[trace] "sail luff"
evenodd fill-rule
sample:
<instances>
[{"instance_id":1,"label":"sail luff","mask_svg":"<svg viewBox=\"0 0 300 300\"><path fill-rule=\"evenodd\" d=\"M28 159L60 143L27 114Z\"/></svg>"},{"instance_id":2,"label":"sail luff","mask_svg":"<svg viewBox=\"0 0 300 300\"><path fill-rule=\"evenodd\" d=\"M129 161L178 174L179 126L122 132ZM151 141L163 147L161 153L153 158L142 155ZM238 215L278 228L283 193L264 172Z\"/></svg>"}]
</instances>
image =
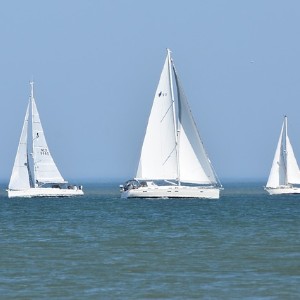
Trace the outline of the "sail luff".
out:
<instances>
[{"instance_id":1,"label":"sail luff","mask_svg":"<svg viewBox=\"0 0 300 300\"><path fill-rule=\"evenodd\" d=\"M179 143L178 138L178 123L176 115L175 103L174 90L173 82L172 69L172 64L171 53L170 49L167 49L168 57L168 64L170 83L171 95L173 111L174 127L174 135L175 139L176 155L177 175L177 179L178 185L181 185L180 176L180 167L178 153L178 147Z\"/></svg>"}]
</instances>

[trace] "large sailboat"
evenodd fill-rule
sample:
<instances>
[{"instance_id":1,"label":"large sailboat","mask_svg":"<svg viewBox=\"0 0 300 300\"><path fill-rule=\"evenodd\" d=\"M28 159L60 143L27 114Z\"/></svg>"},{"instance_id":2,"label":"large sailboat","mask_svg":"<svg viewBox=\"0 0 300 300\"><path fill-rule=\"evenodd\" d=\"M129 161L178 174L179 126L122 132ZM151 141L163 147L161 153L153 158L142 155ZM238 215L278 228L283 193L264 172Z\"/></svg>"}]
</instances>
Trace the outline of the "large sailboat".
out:
<instances>
[{"instance_id":1,"label":"large sailboat","mask_svg":"<svg viewBox=\"0 0 300 300\"><path fill-rule=\"evenodd\" d=\"M205 150L192 115L187 99L183 91L175 66L171 57L171 52L167 48L167 56L163 67L150 114L142 148L139 164L135 178L120 186L122 198L203 198L218 199L222 187L213 168ZM173 82L175 78L176 94L174 93ZM176 104L175 97L177 98Z\"/></svg>"},{"instance_id":2,"label":"large sailboat","mask_svg":"<svg viewBox=\"0 0 300 300\"><path fill-rule=\"evenodd\" d=\"M47 144L34 97L33 88L33 82L30 82L31 88L31 92L19 143L11 176L8 189L8 197L62 197L83 195L82 186L69 185L61 175L52 157ZM29 136L29 132L32 132L32 140ZM29 122L30 118L31 114L31 122Z\"/></svg>"},{"instance_id":3,"label":"large sailboat","mask_svg":"<svg viewBox=\"0 0 300 300\"><path fill-rule=\"evenodd\" d=\"M274 158L272 166L268 180L265 190L271 195L286 194L296 194L300 193L300 173L297 161L295 157L293 149L288 136L287 123L287 116L285 116L280 135Z\"/></svg>"}]
</instances>

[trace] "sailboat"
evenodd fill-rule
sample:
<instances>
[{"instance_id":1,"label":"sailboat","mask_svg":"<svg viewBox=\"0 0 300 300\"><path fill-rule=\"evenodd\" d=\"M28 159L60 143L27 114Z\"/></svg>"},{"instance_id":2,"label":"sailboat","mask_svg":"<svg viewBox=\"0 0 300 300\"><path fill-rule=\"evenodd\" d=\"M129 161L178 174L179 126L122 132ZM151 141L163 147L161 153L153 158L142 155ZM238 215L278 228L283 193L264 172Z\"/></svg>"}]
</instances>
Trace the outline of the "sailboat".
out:
<instances>
[{"instance_id":1,"label":"sailboat","mask_svg":"<svg viewBox=\"0 0 300 300\"><path fill-rule=\"evenodd\" d=\"M192 115L187 99L184 93L173 61L171 58L171 51L167 48L167 56L163 67L150 114L142 148L138 167L136 177L132 180L127 181L124 185L120 185L121 198L203 198L218 199L222 187L219 181L205 150ZM176 94L175 94L173 84L175 78ZM177 100L175 104L175 95Z\"/></svg>"},{"instance_id":2,"label":"sailboat","mask_svg":"<svg viewBox=\"0 0 300 300\"><path fill-rule=\"evenodd\" d=\"M286 194L296 194L300 193L300 187L296 185L300 185L300 173L297 161L295 157L293 149L288 136L287 123L287 116L285 116L282 127L272 166L268 180L265 190L271 195Z\"/></svg>"},{"instance_id":3,"label":"sailboat","mask_svg":"<svg viewBox=\"0 0 300 300\"><path fill-rule=\"evenodd\" d=\"M69 185L64 179L60 173L52 157L46 141L36 104L34 97L34 93L33 89L34 83L30 82L31 88L31 92L26 112L22 130L8 189L8 197L62 197L83 195L82 186ZM28 136L31 130L32 135L32 139L28 142ZM31 122L29 122L30 116L31 114Z\"/></svg>"}]
</instances>

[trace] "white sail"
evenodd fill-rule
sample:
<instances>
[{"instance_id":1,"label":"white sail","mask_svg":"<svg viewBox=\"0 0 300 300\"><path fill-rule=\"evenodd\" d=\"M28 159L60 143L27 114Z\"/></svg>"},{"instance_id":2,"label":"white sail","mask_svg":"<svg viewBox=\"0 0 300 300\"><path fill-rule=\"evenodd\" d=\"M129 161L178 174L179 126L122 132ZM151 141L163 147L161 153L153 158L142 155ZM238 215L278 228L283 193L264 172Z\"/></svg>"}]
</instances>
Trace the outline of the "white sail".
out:
<instances>
[{"instance_id":1,"label":"white sail","mask_svg":"<svg viewBox=\"0 0 300 300\"><path fill-rule=\"evenodd\" d=\"M22 130L17 151L13 168L9 184L9 189L14 190L24 190L30 188L30 180L29 165L27 151L27 141L28 123L29 111L30 101L29 103L26 112Z\"/></svg>"},{"instance_id":2,"label":"white sail","mask_svg":"<svg viewBox=\"0 0 300 300\"><path fill-rule=\"evenodd\" d=\"M272 166L268 180L266 187L273 188L280 187L278 186L286 185L286 166L285 159L284 150L282 146L282 142L283 138L284 130L285 125L283 124L282 126L280 135L273 161Z\"/></svg>"},{"instance_id":3,"label":"white sail","mask_svg":"<svg viewBox=\"0 0 300 300\"><path fill-rule=\"evenodd\" d=\"M145 179L177 179L177 165L176 142L174 112L174 102L172 94L170 67L170 57L168 53L160 78L160 80L155 95L149 119L143 144L138 168L136 178Z\"/></svg>"},{"instance_id":4,"label":"white sail","mask_svg":"<svg viewBox=\"0 0 300 300\"><path fill-rule=\"evenodd\" d=\"M31 96L32 114L32 129L33 149L34 171L34 175L35 183L61 183L65 182L52 158L51 154L47 145L47 144L42 126L39 115L33 95L33 91Z\"/></svg>"},{"instance_id":5,"label":"white sail","mask_svg":"<svg viewBox=\"0 0 300 300\"><path fill-rule=\"evenodd\" d=\"M266 187L272 188L276 188L281 186L285 186L289 184L300 184L300 173L299 169L287 132L287 117L285 117L282 127L274 158L271 170Z\"/></svg>"},{"instance_id":6,"label":"white sail","mask_svg":"<svg viewBox=\"0 0 300 300\"><path fill-rule=\"evenodd\" d=\"M178 149L179 161L179 180L185 182L203 184L217 184L217 179L200 137L197 127L194 120L186 97L181 86L175 67L173 66L177 89L178 103L178 126L179 136L178 141L179 145Z\"/></svg>"},{"instance_id":7,"label":"white sail","mask_svg":"<svg viewBox=\"0 0 300 300\"><path fill-rule=\"evenodd\" d=\"M300 173L297 161L295 157L293 149L289 140L289 138L287 135L286 140L286 144L287 160L286 158L287 166L287 182L290 184L300 184Z\"/></svg>"},{"instance_id":8,"label":"white sail","mask_svg":"<svg viewBox=\"0 0 300 300\"><path fill-rule=\"evenodd\" d=\"M24 122L19 143L8 190L8 198L23 197L67 197L83 195L83 191L82 186L71 185L67 185L57 168L53 160L47 145L34 98L33 95L33 82L30 82L31 86L31 94L27 108ZM32 131L32 138L28 132ZM31 124L28 120L31 119Z\"/></svg>"},{"instance_id":9,"label":"white sail","mask_svg":"<svg viewBox=\"0 0 300 300\"><path fill-rule=\"evenodd\" d=\"M219 199L221 186L214 171L203 145L186 98L182 88L168 49L168 53L164 65L154 99L141 152L141 155L137 172L135 179L125 182L125 184L120 186L122 194L121 198L186 198ZM173 78L175 78L174 84L177 88L177 92L174 96L173 85ZM178 101L174 102L175 95ZM147 182L139 182L139 180L144 180ZM158 181L166 181L163 183Z\"/></svg>"}]
</instances>

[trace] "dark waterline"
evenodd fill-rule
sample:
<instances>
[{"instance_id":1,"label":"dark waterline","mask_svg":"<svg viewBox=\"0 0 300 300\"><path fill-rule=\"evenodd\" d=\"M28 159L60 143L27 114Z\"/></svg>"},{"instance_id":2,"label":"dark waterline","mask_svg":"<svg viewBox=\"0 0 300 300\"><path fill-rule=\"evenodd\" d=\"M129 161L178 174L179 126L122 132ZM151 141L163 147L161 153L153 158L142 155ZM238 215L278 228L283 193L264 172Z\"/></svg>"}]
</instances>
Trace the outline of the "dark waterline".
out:
<instances>
[{"instance_id":1,"label":"dark waterline","mask_svg":"<svg viewBox=\"0 0 300 300\"><path fill-rule=\"evenodd\" d=\"M0 220L1 224L0 255L0 299L298 299L300 292L300 241L299 237L300 219L300 195L272 197L263 192L263 183L239 184L226 184L220 201L202 200L140 200L124 200L119 198L118 183L108 183L99 185L86 185L86 194L83 198L64 199L7 199L3 190L0 195Z\"/></svg>"}]
</instances>

